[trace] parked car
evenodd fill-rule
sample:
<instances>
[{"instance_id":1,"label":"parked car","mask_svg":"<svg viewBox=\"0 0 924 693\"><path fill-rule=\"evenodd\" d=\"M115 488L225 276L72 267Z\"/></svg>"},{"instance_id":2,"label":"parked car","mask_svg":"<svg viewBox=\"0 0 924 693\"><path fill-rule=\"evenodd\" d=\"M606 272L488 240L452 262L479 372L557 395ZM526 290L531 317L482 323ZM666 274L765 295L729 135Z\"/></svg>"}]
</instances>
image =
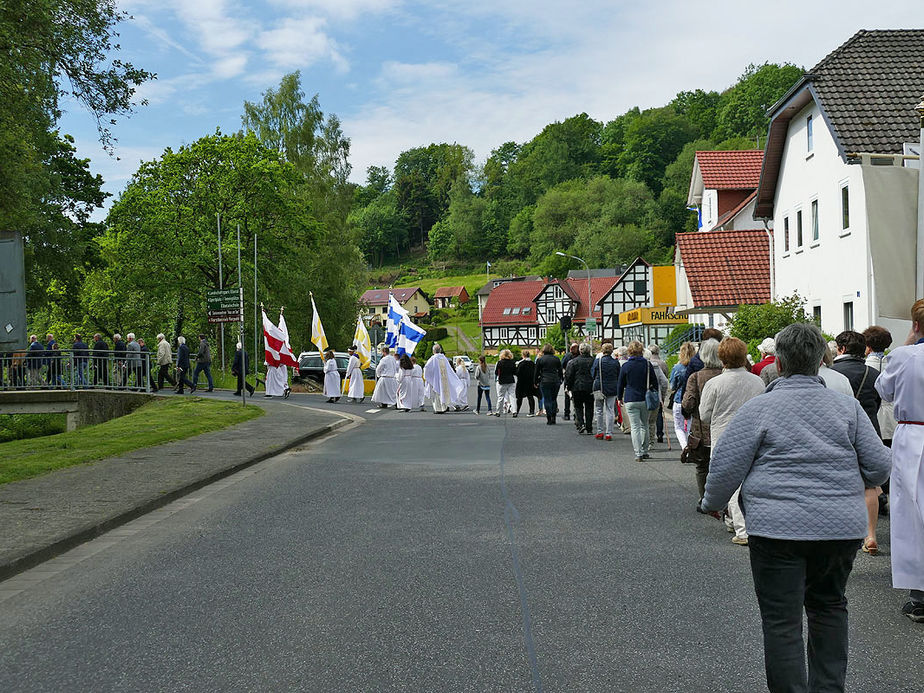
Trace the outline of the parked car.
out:
<instances>
[{"instance_id":1,"label":"parked car","mask_svg":"<svg viewBox=\"0 0 924 693\"><path fill-rule=\"evenodd\" d=\"M474 373L475 364L469 356L465 355L461 355L462 361L469 373Z\"/></svg>"},{"instance_id":2,"label":"parked car","mask_svg":"<svg viewBox=\"0 0 924 693\"><path fill-rule=\"evenodd\" d=\"M301 352L298 357L299 369L299 376L302 378L310 378L322 384L324 376L323 371L324 364L319 351ZM346 377L346 372L349 361L349 354L345 352L335 352L334 355L337 365L338 370L342 379ZM363 371L363 375L364 379L375 380L375 369L374 364Z\"/></svg>"}]
</instances>

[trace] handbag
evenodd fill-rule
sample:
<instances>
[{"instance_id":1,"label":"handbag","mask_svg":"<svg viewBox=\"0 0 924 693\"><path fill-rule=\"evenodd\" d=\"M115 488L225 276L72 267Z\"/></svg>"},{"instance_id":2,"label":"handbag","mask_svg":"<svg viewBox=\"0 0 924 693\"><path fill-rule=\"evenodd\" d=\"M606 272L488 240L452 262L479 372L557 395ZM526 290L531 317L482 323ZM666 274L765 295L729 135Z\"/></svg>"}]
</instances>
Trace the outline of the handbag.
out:
<instances>
[{"instance_id":1,"label":"handbag","mask_svg":"<svg viewBox=\"0 0 924 693\"><path fill-rule=\"evenodd\" d=\"M646 384L645 401L647 410L652 411L657 410L660 405L659 392L650 390L650 380L651 364L646 362Z\"/></svg>"}]
</instances>

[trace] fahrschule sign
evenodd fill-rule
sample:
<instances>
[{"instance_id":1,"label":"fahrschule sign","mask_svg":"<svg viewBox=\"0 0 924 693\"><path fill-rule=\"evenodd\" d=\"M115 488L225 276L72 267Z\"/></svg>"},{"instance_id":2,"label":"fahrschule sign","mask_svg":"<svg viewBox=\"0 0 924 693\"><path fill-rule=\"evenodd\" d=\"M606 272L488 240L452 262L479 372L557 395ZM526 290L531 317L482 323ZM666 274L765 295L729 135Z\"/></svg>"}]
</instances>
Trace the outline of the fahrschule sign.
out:
<instances>
[{"instance_id":1,"label":"fahrschule sign","mask_svg":"<svg viewBox=\"0 0 924 693\"><path fill-rule=\"evenodd\" d=\"M620 327L624 327L636 325L650 325L683 324L688 322L687 316L679 315L666 308L646 307L642 307L621 313L619 317L619 323Z\"/></svg>"}]
</instances>

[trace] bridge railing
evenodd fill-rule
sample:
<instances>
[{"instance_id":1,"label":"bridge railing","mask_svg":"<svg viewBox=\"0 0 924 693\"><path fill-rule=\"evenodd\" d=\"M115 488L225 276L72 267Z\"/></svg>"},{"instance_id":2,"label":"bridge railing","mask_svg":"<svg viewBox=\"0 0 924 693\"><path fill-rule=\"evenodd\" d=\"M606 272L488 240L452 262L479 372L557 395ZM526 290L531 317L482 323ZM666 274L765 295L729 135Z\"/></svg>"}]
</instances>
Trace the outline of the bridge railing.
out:
<instances>
[{"instance_id":1,"label":"bridge railing","mask_svg":"<svg viewBox=\"0 0 924 693\"><path fill-rule=\"evenodd\" d=\"M142 392L150 392L153 386L151 352L115 352L111 350L89 350L53 349L49 350L22 350L0 353L0 390L65 390L88 389L123 390Z\"/></svg>"}]
</instances>

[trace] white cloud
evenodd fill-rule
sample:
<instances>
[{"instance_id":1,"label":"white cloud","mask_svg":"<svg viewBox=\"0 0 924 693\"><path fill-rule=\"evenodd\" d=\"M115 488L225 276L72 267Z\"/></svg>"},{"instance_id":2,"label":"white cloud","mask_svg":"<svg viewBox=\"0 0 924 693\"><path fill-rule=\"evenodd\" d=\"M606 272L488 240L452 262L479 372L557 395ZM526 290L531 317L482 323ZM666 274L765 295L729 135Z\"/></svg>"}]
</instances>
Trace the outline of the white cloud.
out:
<instances>
[{"instance_id":1,"label":"white cloud","mask_svg":"<svg viewBox=\"0 0 924 693\"><path fill-rule=\"evenodd\" d=\"M396 8L401 4L400 0L270 0L275 5L291 9L306 10L312 10L316 12L333 18L346 20L353 19L363 14L374 13L381 13Z\"/></svg>"},{"instance_id":2,"label":"white cloud","mask_svg":"<svg viewBox=\"0 0 924 693\"><path fill-rule=\"evenodd\" d=\"M324 19L312 17L298 19L288 17L277 23L274 28L260 33L256 40L256 45L263 50L270 61L275 65L283 69L303 69L323 60L329 60L338 70L346 71L347 63L338 45L324 30L326 23Z\"/></svg>"}]
</instances>

